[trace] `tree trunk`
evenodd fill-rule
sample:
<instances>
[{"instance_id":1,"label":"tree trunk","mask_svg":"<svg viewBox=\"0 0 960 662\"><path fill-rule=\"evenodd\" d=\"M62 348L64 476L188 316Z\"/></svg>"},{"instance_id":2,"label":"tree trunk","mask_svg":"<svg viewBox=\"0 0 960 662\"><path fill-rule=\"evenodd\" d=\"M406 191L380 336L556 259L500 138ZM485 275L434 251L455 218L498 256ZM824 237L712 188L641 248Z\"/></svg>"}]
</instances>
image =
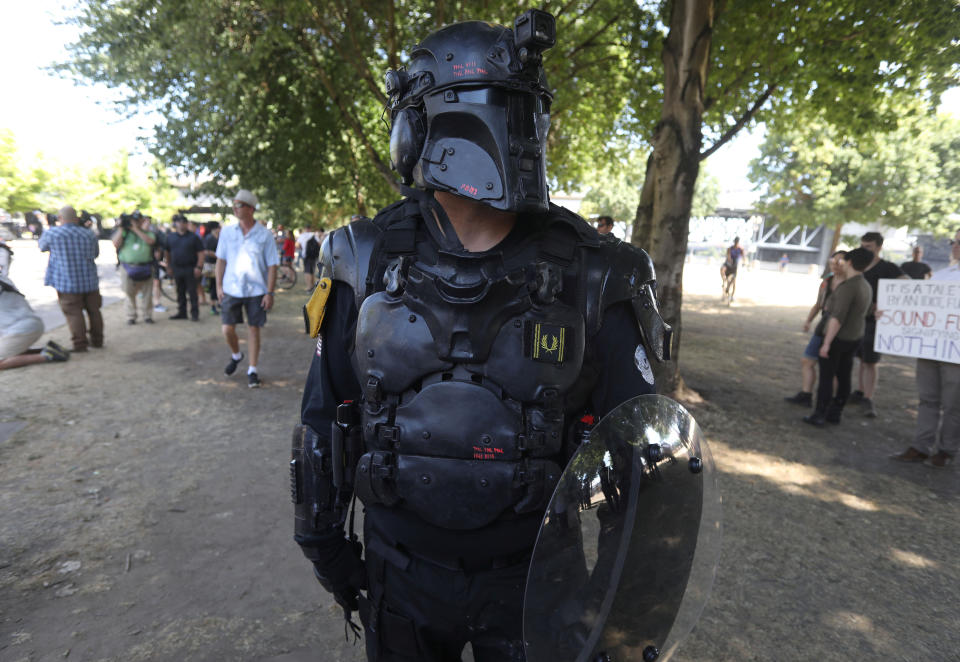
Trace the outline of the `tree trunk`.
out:
<instances>
[{"instance_id":1,"label":"tree trunk","mask_svg":"<svg viewBox=\"0 0 960 662\"><path fill-rule=\"evenodd\" d=\"M681 332L682 274L686 254L691 205L701 157L704 90L708 68L715 0L674 0L671 13L670 29L663 48L664 78L664 98L661 117L653 136L653 150L647 164L646 174L631 241L649 252L656 268L661 312L674 331L672 361L656 366L658 391L672 394L681 384L677 370Z\"/></svg>"},{"instance_id":2,"label":"tree trunk","mask_svg":"<svg viewBox=\"0 0 960 662\"><path fill-rule=\"evenodd\" d=\"M828 254L828 259L837 251L837 247L839 243L841 238L841 234L844 224L845 224L843 220L839 220L834 229L834 234L832 239L831 244L830 250Z\"/></svg>"}]
</instances>

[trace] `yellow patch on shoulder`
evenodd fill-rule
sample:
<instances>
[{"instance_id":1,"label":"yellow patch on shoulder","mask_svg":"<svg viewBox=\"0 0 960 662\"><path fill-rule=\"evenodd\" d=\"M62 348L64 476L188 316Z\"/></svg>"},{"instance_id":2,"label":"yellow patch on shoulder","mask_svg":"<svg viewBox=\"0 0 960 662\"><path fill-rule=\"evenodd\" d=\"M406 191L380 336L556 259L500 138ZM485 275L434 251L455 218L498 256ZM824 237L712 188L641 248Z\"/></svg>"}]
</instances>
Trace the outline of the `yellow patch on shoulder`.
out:
<instances>
[{"instance_id":1,"label":"yellow patch on shoulder","mask_svg":"<svg viewBox=\"0 0 960 662\"><path fill-rule=\"evenodd\" d=\"M315 288L311 297L304 307L304 313L307 320L308 328L307 330L311 338L317 337L322 325L329 296L332 290L332 282L330 278L322 278Z\"/></svg>"}]
</instances>

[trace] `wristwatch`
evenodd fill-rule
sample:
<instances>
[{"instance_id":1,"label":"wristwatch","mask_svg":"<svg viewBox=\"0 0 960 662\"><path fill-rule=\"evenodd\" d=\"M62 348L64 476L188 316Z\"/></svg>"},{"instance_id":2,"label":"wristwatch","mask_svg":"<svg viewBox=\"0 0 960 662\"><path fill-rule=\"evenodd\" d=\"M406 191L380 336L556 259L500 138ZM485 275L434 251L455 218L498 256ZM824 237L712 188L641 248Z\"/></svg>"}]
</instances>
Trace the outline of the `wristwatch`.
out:
<instances>
[{"instance_id":1,"label":"wristwatch","mask_svg":"<svg viewBox=\"0 0 960 662\"><path fill-rule=\"evenodd\" d=\"M267 295L274 296L275 294L275 293L271 291L272 292L267 292Z\"/></svg>"}]
</instances>

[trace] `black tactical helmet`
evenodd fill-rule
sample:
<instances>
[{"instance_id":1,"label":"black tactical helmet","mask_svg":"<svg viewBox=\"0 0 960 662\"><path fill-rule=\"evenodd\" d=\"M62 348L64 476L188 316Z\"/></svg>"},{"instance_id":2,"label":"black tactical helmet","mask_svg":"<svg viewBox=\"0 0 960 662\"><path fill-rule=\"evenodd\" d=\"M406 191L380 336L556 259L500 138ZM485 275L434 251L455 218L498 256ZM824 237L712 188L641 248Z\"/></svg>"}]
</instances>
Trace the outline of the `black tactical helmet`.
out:
<instances>
[{"instance_id":1,"label":"black tactical helmet","mask_svg":"<svg viewBox=\"0 0 960 662\"><path fill-rule=\"evenodd\" d=\"M413 49L407 69L386 72L386 80L392 123L390 146L392 164L407 184L413 182L420 188L447 191L484 203L496 209L521 212L545 212L549 204L546 182L545 155L551 95L546 82L540 54L555 44L555 22L552 14L530 9L516 20L514 29L478 21L453 24L431 34Z\"/></svg>"}]
</instances>

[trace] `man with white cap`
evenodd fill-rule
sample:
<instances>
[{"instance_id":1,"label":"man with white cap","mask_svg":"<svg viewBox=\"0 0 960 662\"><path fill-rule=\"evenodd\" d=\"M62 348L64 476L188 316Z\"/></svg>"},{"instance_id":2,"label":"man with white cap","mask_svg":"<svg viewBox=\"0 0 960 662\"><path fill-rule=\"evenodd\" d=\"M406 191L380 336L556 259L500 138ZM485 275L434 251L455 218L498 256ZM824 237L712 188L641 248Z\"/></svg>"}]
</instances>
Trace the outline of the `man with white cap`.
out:
<instances>
[{"instance_id":1,"label":"man with white cap","mask_svg":"<svg viewBox=\"0 0 960 662\"><path fill-rule=\"evenodd\" d=\"M235 325L244 321L244 310L248 327L248 349L249 353L248 384L249 388L258 388L261 384L257 369L261 337L260 329L266 322L266 313L273 305L279 255L272 233L253 218L258 205L258 198L250 190L239 190L233 200L233 212L239 223L227 225L221 232L216 252L216 280L217 294L221 307L221 318L223 334L231 351L231 358L223 371L229 376L233 374L244 355L240 350Z\"/></svg>"}]
</instances>

